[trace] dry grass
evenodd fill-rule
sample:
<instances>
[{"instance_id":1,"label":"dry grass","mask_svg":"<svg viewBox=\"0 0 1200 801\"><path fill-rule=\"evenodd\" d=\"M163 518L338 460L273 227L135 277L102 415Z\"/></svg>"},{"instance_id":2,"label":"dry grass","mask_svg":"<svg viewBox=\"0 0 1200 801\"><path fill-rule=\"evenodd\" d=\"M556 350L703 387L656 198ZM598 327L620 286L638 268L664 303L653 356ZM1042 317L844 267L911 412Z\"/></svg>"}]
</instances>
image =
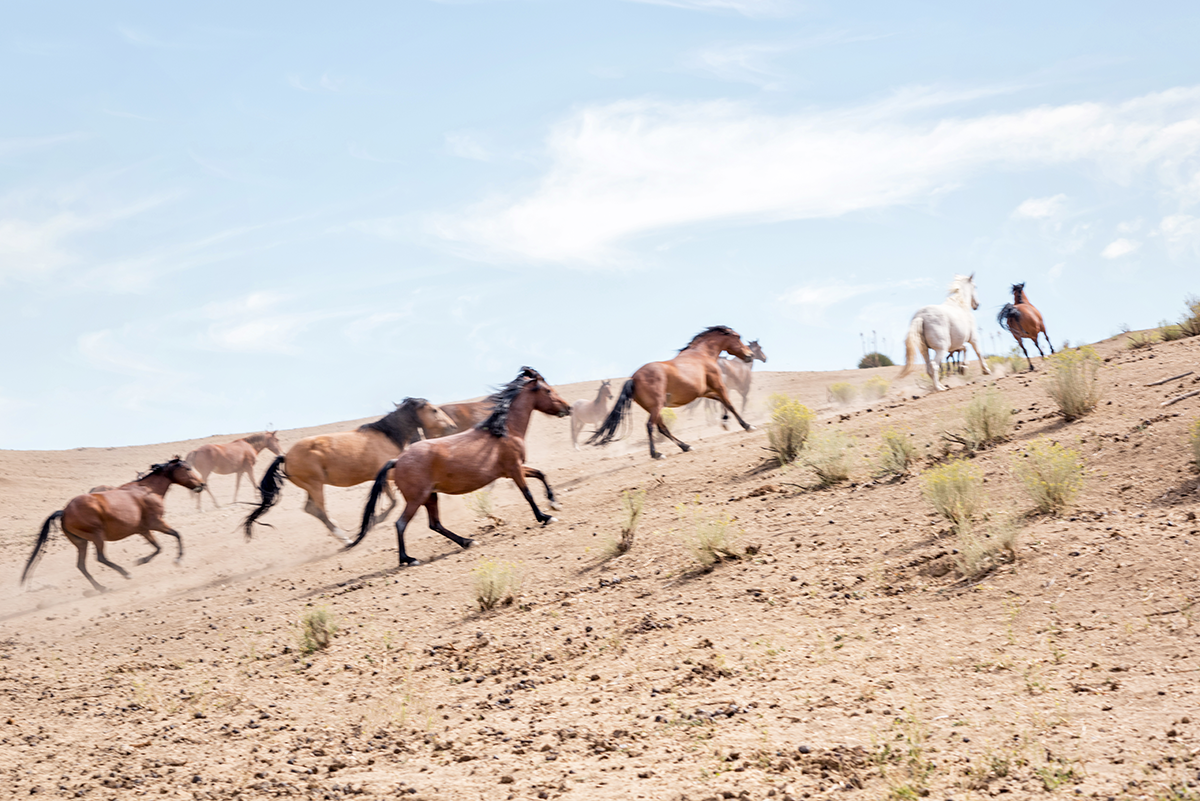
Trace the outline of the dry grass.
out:
<instances>
[{"instance_id":1,"label":"dry grass","mask_svg":"<svg viewBox=\"0 0 1200 801\"><path fill-rule=\"evenodd\" d=\"M514 563L489 560L481 560L472 570L472 577L475 601L481 611L487 611L501 605L512 605L519 594L523 581L523 572L520 566Z\"/></svg>"},{"instance_id":2,"label":"dry grass","mask_svg":"<svg viewBox=\"0 0 1200 801\"><path fill-rule=\"evenodd\" d=\"M1200 417L1192 422L1188 428L1188 438L1194 465L1200 468Z\"/></svg>"},{"instance_id":3,"label":"dry grass","mask_svg":"<svg viewBox=\"0 0 1200 801\"><path fill-rule=\"evenodd\" d=\"M922 493L934 509L956 527L970 523L982 508L985 500L982 471L976 466L964 460L958 460L927 471L922 478Z\"/></svg>"},{"instance_id":4,"label":"dry grass","mask_svg":"<svg viewBox=\"0 0 1200 801\"><path fill-rule=\"evenodd\" d=\"M1065 419L1072 421L1089 413L1098 405L1101 395L1099 376L1103 361L1091 347L1063 350L1047 359L1049 374L1046 384L1046 391L1058 406Z\"/></svg>"},{"instance_id":5,"label":"dry grass","mask_svg":"<svg viewBox=\"0 0 1200 801\"><path fill-rule=\"evenodd\" d=\"M681 504L676 507L680 520L684 527L683 540L693 559L702 569L708 570L721 561L741 559L742 553L736 544L740 531L734 527L732 518L723 514L718 517L711 516L705 511L697 500L691 504Z\"/></svg>"},{"instance_id":6,"label":"dry grass","mask_svg":"<svg viewBox=\"0 0 1200 801\"><path fill-rule=\"evenodd\" d=\"M811 437L803 457L803 462L816 473L821 486L831 486L848 480L851 466L850 449L853 443L848 436L838 431L832 431Z\"/></svg>"},{"instance_id":7,"label":"dry grass","mask_svg":"<svg viewBox=\"0 0 1200 801\"><path fill-rule=\"evenodd\" d=\"M305 656L327 648L335 636L339 628L332 615L327 609L320 607L305 614L301 621L300 642L300 650Z\"/></svg>"},{"instance_id":8,"label":"dry grass","mask_svg":"<svg viewBox=\"0 0 1200 801\"><path fill-rule=\"evenodd\" d=\"M605 554L610 558L618 556L629 552L633 546L636 528L642 514L647 493L645 489L635 489L623 491L621 502L624 518L619 536L611 538L605 543Z\"/></svg>"},{"instance_id":9,"label":"dry grass","mask_svg":"<svg viewBox=\"0 0 1200 801\"><path fill-rule=\"evenodd\" d=\"M771 418L767 425L767 432L768 449L775 454L781 465L785 465L795 461L808 439L815 416L811 410L797 400L781 394L772 394L767 402L771 412Z\"/></svg>"},{"instance_id":10,"label":"dry grass","mask_svg":"<svg viewBox=\"0 0 1200 801\"><path fill-rule=\"evenodd\" d=\"M485 519L498 526L505 522L495 514L494 510L492 492L486 488L470 493L466 497L467 506L477 518Z\"/></svg>"},{"instance_id":11,"label":"dry grass","mask_svg":"<svg viewBox=\"0 0 1200 801\"><path fill-rule=\"evenodd\" d=\"M880 376L872 376L862 385L862 395L865 400L877 400L881 399L887 395L890 389L890 382Z\"/></svg>"},{"instance_id":12,"label":"dry grass","mask_svg":"<svg viewBox=\"0 0 1200 801\"><path fill-rule=\"evenodd\" d=\"M1193 296L1189 296L1185 301L1187 311L1182 318L1178 326L1183 337L1189 337L1200 336L1200 298Z\"/></svg>"},{"instance_id":13,"label":"dry grass","mask_svg":"<svg viewBox=\"0 0 1200 801\"><path fill-rule=\"evenodd\" d=\"M1062 512L1070 503L1082 487L1084 469L1080 453L1047 440L1041 440L1031 444L1014 462L1014 472L1039 512L1046 514L1056 514Z\"/></svg>"},{"instance_id":14,"label":"dry grass","mask_svg":"<svg viewBox=\"0 0 1200 801\"><path fill-rule=\"evenodd\" d=\"M1129 334L1126 341L1128 348L1134 350L1149 347L1161 341L1166 338L1157 330L1151 330L1144 332L1137 332Z\"/></svg>"},{"instance_id":15,"label":"dry grass","mask_svg":"<svg viewBox=\"0 0 1200 801\"><path fill-rule=\"evenodd\" d=\"M854 402L858 394L857 388L848 382L836 382L828 387L827 392L827 396L830 402L842 405L848 405Z\"/></svg>"},{"instance_id":16,"label":"dry grass","mask_svg":"<svg viewBox=\"0 0 1200 801\"><path fill-rule=\"evenodd\" d=\"M878 476L897 476L907 474L916 458L916 447L913 443L911 435L893 428L888 428L881 432L881 442L876 463Z\"/></svg>"},{"instance_id":17,"label":"dry grass","mask_svg":"<svg viewBox=\"0 0 1200 801\"><path fill-rule=\"evenodd\" d=\"M1021 530L1015 521L1007 520L994 524L986 530L978 530L975 524L968 520L956 526L956 552L953 556L956 569L964 578L973 579L985 574L1002 564L1016 561L1016 550Z\"/></svg>"},{"instance_id":18,"label":"dry grass","mask_svg":"<svg viewBox=\"0 0 1200 801\"><path fill-rule=\"evenodd\" d=\"M986 448L1008 439L1012 429L1012 406L1002 393L994 387L988 387L973 396L964 411L964 428L959 432L945 432L942 437L949 442L961 444L969 453Z\"/></svg>"}]
</instances>

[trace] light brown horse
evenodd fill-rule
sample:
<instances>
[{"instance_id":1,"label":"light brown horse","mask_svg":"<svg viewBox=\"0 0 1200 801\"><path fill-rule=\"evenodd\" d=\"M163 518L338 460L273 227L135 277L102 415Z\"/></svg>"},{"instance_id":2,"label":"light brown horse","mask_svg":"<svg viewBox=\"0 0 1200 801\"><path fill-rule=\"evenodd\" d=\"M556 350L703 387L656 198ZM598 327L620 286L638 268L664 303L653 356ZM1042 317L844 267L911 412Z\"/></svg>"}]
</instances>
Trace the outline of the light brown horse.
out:
<instances>
[{"instance_id":1,"label":"light brown horse","mask_svg":"<svg viewBox=\"0 0 1200 801\"><path fill-rule=\"evenodd\" d=\"M261 502L243 522L246 538L252 537L252 526L278 500L284 477L305 490L308 498L304 509L323 523L333 536L345 544L348 540L343 531L326 513L324 486L348 487L372 480L382 465L419 439L422 431L426 437L438 437L454 430L453 421L424 398L407 398L386 416L377 421L363 425L353 431L307 437L294 444L284 456L277 457L268 468L260 484ZM388 487L388 496L392 502L384 516L396 505L394 495Z\"/></svg>"},{"instance_id":2,"label":"light brown horse","mask_svg":"<svg viewBox=\"0 0 1200 801\"><path fill-rule=\"evenodd\" d=\"M265 447L278 456L283 454L275 431L253 434L226 444L206 444L188 453L185 459L197 472L205 483L206 490L217 507L220 507L207 482L210 474L215 473L221 475L236 474L233 503L236 503L242 475L245 474L252 488L255 483L253 467L259 454ZM197 510L201 509L202 495L197 493Z\"/></svg>"},{"instance_id":3,"label":"light brown horse","mask_svg":"<svg viewBox=\"0 0 1200 801\"><path fill-rule=\"evenodd\" d=\"M1028 361L1030 372L1035 369L1023 343L1024 338L1032 339L1044 361L1044 354L1038 341L1039 334L1045 336L1052 354L1055 353L1040 313L1029 301L1024 292L1024 282L1012 285L1013 302L1005 304L1000 311L997 318L998 323L1012 334Z\"/></svg>"},{"instance_id":4,"label":"light brown horse","mask_svg":"<svg viewBox=\"0 0 1200 801\"><path fill-rule=\"evenodd\" d=\"M571 441L575 450L579 450L577 439L579 433L585 425L602 423L608 411L607 402L613 398L610 380L603 380L599 388L595 399L591 401L584 399L574 401L571 405Z\"/></svg>"},{"instance_id":5,"label":"light brown horse","mask_svg":"<svg viewBox=\"0 0 1200 801\"><path fill-rule=\"evenodd\" d=\"M749 364L754 357L737 332L726 326L713 326L696 335L673 359L643 365L624 386L611 412L587 443L601 446L620 438L619 429L634 400L649 413L647 428L651 458L662 458L655 448L653 433L655 427L684 451L690 450L690 446L676 438L661 421L662 408L685 406L698 398L711 398L720 402L727 412L731 412L746 431L752 429L732 406L718 363L720 354L725 351Z\"/></svg>"},{"instance_id":6,"label":"light brown horse","mask_svg":"<svg viewBox=\"0 0 1200 801\"><path fill-rule=\"evenodd\" d=\"M174 537L178 545L177 564L183 557L183 547L180 534L163 520L165 493L172 484L178 484L199 494L205 488L202 480L189 464L176 456L168 462L153 465L150 470L134 481L113 489L76 496L62 509L49 516L43 524L34 548L21 576L22 585L27 580L47 541L53 522L58 521L63 532L78 550L77 567L97 591L106 591L88 572L85 565L88 543L94 544L98 561L129 579L128 571L107 559L104 549L104 543L123 539L135 534L141 534L156 550L137 561L139 565L147 563L162 550L152 532L161 532Z\"/></svg>"},{"instance_id":7,"label":"light brown horse","mask_svg":"<svg viewBox=\"0 0 1200 801\"><path fill-rule=\"evenodd\" d=\"M427 510L429 527L464 548L469 548L474 541L457 535L441 525L438 508L438 492L457 495L475 491L502 477L511 478L520 489L539 523L545 525L555 519L539 509L527 485L526 478L535 478L543 483L552 509L558 508L552 489L541 471L524 465L525 453L524 437L534 410L560 417L570 415L570 407L535 369L525 367L515 379L495 394L496 401L489 417L470 430L440 439L416 443L379 471L364 511L360 532L347 548L359 544L375 521L374 510L380 494L388 488L390 478L407 502L396 525L400 567L420 563L407 554L404 537L407 524L423 505Z\"/></svg>"},{"instance_id":8,"label":"light brown horse","mask_svg":"<svg viewBox=\"0 0 1200 801\"><path fill-rule=\"evenodd\" d=\"M481 400L443 404L438 408L452 420L458 432L466 432L487 418L492 411L495 401L495 396L491 395Z\"/></svg>"}]
</instances>

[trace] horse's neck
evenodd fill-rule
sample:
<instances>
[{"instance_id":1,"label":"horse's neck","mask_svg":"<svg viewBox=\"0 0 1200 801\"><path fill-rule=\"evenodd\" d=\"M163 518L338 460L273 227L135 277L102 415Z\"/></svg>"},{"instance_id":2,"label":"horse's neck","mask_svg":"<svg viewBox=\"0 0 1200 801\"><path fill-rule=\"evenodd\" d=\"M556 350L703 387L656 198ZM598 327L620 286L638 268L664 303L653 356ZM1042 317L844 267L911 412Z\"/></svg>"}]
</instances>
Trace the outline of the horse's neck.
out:
<instances>
[{"instance_id":1,"label":"horse's neck","mask_svg":"<svg viewBox=\"0 0 1200 801\"><path fill-rule=\"evenodd\" d=\"M964 310L968 312L972 311L970 307L970 303L966 296L966 293L959 289L957 289L947 297L943 305L952 306Z\"/></svg>"},{"instance_id":2,"label":"horse's neck","mask_svg":"<svg viewBox=\"0 0 1200 801\"><path fill-rule=\"evenodd\" d=\"M512 403L506 421L508 436L517 439L523 439L527 430L534 409L535 389L531 388L521 391Z\"/></svg>"},{"instance_id":3,"label":"horse's neck","mask_svg":"<svg viewBox=\"0 0 1200 801\"><path fill-rule=\"evenodd\" d=\"M258 453L265 447L266 443L265 437L256 434L242 438L242 440L248 444Z\"/></svg>"},{"instance_id":4,"label":"horse's neck","mask_svg":"<svg viewBox=\"0 0 1200 801\"><path fill-rule=\"evenodd\" d=\"M723 349L716 341L706 340L690 346L678 355L693 354L709 359L714 359L718 358Z\"/></svg>"},{"instance_id":5,"label":"horse's neck","mask_svg":"<svg viewBox=\"0 0 1200 801\"><path fill-rule=\"evenodd\" d=\"M591 403L590 408L594 410L604 410L605 406L605 401L603 397L603 390L601 389Z\"/></svg>"},{"instance_id":6,"label":"horse's neck","mask_svg":"<svg viewBox=\"0 0 1200 801\"><path fill-rule=\"evenodd\" d=\"M172 482L170 478L160 473L156 473L145 477L132 483L142 487L159 496L163 496Z\"/></svg>"}]
</instances>

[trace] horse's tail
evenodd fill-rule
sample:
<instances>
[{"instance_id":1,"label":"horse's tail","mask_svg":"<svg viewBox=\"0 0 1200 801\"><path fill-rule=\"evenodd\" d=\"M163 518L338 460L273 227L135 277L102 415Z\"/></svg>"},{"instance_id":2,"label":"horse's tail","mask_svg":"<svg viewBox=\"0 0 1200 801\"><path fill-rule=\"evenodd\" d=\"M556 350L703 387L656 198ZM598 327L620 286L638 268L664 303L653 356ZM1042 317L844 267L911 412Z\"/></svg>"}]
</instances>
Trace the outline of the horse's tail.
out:
<instances>
[{"instance_id":1,"label":"horse's tail","mask_svg":"<svg viewBox=\"0 0 1200 801\"><path fill-rule=\"evenodd\" d=\"M633 379L629 379L624 385L612 409L592 436L588 439L586 444L593 445L604 445L620 437L618 433L623 419L628 413L631 407L635 387Z\"/></svg>"},{"instance_id":2,"label":"horse's tail","mask_svg":"<svg viewBox=\"0 0 1200 801\"><path fill-rule=\"evenodd\" d=\"M366 505L363 512L361 527L355 539L344 546L343 550L348 550L356 546L373 526L375 521L375 508L388 480L390 472L398 460L394 459L387 462L379 471L372 486Z\"/></svg>"},{"instance_id":3,"label":"horse's tail","mask_svg":"<svg viewBox=\"0 0 1200 801\"><path fill-rule=\"evenodd\" d=\"M36 542L34 550L29 559L22 573L20 581L21 585L25 583L40 555L49 537L52 525L57 521L61 521L63 514L63 510L58 510L49 516L45 521L41 529Z\"/></svg>"},{"instance_id":4,"label":"horse's tail","mask_svg":"<svg viewBox=\"0 0 1200 801\"><path fill-rule=\"evenodd\" d=\"M1013 334L1013 324L1019 320L1021 316L1021 312L1011 303L1006 303L1001 309L997 317L997 321L1001 327Z\"/></svg>"},{"instance_id":5,"label":"horse's tail","mask_svg":"<svg viewBox=\"0 0 1200 801\"><path fill-rule=\"evenodd\" d=\"M905 366L897 376L897 379L902 378L909 374L916 364L916 360L923 345L923 321L920 316L914 316L910 324L909 330L905 341L906 349Z\"/></svg>"},{"instance_id":6,"label":"horse's tail","mask_svg":"<svg viewBox=\"0 0 1200 801\"><path fill-rule=\"evenodd\" d=\"M264 474L259 486L261 497L260 504L247 516L243 522L245 537L248 541L252 536L252 525L278 501L283 482L286 476L282 471L285 461L285 456L278 456L272 462Z\"/></svg>"}]
</instances>

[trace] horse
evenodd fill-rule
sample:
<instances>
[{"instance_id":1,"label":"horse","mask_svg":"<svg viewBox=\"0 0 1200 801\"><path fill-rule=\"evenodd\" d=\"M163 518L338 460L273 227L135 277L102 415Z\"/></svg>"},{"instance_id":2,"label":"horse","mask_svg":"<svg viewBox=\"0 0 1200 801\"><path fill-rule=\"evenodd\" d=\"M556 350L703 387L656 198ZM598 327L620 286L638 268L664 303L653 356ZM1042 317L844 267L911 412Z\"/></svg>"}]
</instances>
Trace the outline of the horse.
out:
<instances>
[{"instance_id":1,"label":"horse","mask_svg":"<svg viewBox=\"0 0 1200 801\"><path fill-rule=\"evenodd\" d=\"M88 543L94 543L98 561L129 579L129 572L105 557L104 543L123 539L139 533L154 547L154 551L138 560L139 566L148 563L162 550L152 532L160 532L175 537L178 547L177 563L183 558L183 546L180 534L163 520L165 493L172 484L178 484L198 494L204 490L204 482L187 462L176 456L167 462L154 465L135 480L113 489L76 496L64 508L53 513L44 521L33 551L21 575L20 583L24 585L48 540L52 525L57 521L63 533L78 550L77 567L98 593L107 591L90 574L85 565Z\"/></svg>"},{"instance_id":2,"label":"horse","mask_svg":"<svg viewBox=\"0 0 1200 801\"><path fill-rule=\"evenodd\" d=\"M953 374L965 375L966 367L965 363L966 359L966 350L965 346L947 353L942 371L944 375Z\"/></svg>"},{"instance_id":3,"label":"horse","mask_svg":"<svg viewBox=\"0 0 1200 801\"><path fill-rule=\"evenodd\" d=\"M420 439L422 431L426 437L442 436L454 429L453 421L434 405L422 398L407 398L381 420L362 425L353 431L311 436L298 441L286 453L272 461L260 483L261 502L243 521L246 540L251 538L253 524L277 502L285 477L306 491L308 498L304 510L321 521L333 536L344 544L349 541L344 532L327 514L323 486L350 487L373 479L383 464ZM391 503L383 517L395 506L395 498L389 488L387 493Z\"/></svg>"},{"instance_id":4,"label":"horse","mask_svg":"<svg viewBox=\"0 0 1200 801\"><path fill-rule=\"evenodd\" d=\"M1014 337L1028 361L1030 372L1035 369L1023 343L1024 337L1032 340L1044 361L1044 354L1037 339L1039 334L1044 335L1052 354L1055 353L1040 313L1027 298L1024 291L1024 282L1010 286L1014 302L1005 304L999 312L997 320L1001 327L1009 331Z\"/></svg>"},{"instance_id":5,"label":"horse","mask_svg":"<svg viewBox=\"0 0 1200 801\"><path fill-rule=\"evenodd\" d=\"M720 354L725 351L749 364L754 357L737 332L726 326L712 326L699 333L671 360L648 363L639 368L625 384L612 410L586 444L603 445L620 438L619 429L634 400L649 414L647 430L651 458L662 458L655 447L653 433L655 429L673 441L686 453L691 447L670 433L661 418L661 409L684 406L698 398L712 398L721 402L727 412L731 412L746 431L752 429L731 405L719 365Z\"/></svg>"},{"instance_id":6,"label":"horse","mask_svg":"<svg viewBox=\"0 0 1200 801\"><path fill-rule=\"evenodd\" d=\"M610 380L603 380L599 388L596 398L591 401L582 399L571 403L571 440L575 450L579 450L577 438L584 425L597 424L602 422L607 413L607 402L613 398Z\"/></svg>"},{"instance_id":7,"label":"horse","mask_svg":"<svg viewBox=\"0 0 1200 801\"><path fill-rule=\"evenodd\" d=\"M753 362L748 363L738 359L721 357L718 362L723 378L728 388L736 391L742 396L743 400L741 407L742 414L745 414L749 393L751 386ZM717 401L705 398L706 416L711 423L710 409L722 411L721 424L724 429L728 429L729 414L721 409ZM756 339L746 344L753 358L766 363L767 359Z\"/></svg>"},{"instance_id":8,"label":"horse","mask_svg":"<svg viewBox=\"0 0 1200 801\"><path fill-rule=\"evenodd\" d=\"M224 475L235 473L235 490L232 503L236 503L241 477L245 474L251 486L255 484L253 473L253 467L260 452L265 448L271 450L277 457L283 454L275 431L253 434L226 444L210 444L204 445L188 453L185 459L199 473L214 504L220 506L207 483L209 475L213 473ZM202 495L197 494L197 509L200 510L202 505Z\"/></svg>"},{"instance_id":9,"label":"horse","mask_svg":"<svg viewBox=\"0 0 1200 801\"><path fill-rule=\"evenodd\" d=\"M387 464L379 471L364 510L360 532L345 548L352 548L363 539L375 520L374 510L380 494L388 487L389 477L407 502L396 525L400 567L420 563L407 554L404 535L407 525L421 506L427 509L429 528L443 535L464 549L473 546L473 540L456 535L441 524L438 508L438 492L459 495L475 491L502 477L512 478L532 508L536 520L544 526L555 519L539 509L526 483L527 478L539 479L544 486L551 509L560 508L543 472L525 465L525 434L534 411L561 417L571 415L571 408L535 369L525 366L515 379L498 391L493 409L487 418L469 430L438 439L416 443Z\"/></svg>"},{"instance_id":10,"label":"horse","mask_svg":"<svg viewBox=\"0 0 1200 801\"><path fill-rule=\"evenodd\" d=\"M478 401L472 401L443 404L438 408L448 417L452 420L457 432L464 432L486 419L491 412L495 402L495 395L489 395L488 397Z\"/></svg>"},{"instance_id":11,"label":"horse","mask_svg":"<svg viewBox=\"0 0 1200 801\"><path fill-rule=\"evenodd\" d=\"M920 353L925 362L926 369L936 391L946 390L939 380L938 369L948 353L970 344L975 351L984 374L990 374L991 370L980 353L977 331L972 311L979 307L972 273L970 276L956 275L950 285L947 300L941 304L926 306L916 312L912 319L906 339L906 363L896 378L902 378L910 373L915 365L916 354ZM934 349L936 358L931 362L928 349Z\"/></svg>"}]
</instances>

